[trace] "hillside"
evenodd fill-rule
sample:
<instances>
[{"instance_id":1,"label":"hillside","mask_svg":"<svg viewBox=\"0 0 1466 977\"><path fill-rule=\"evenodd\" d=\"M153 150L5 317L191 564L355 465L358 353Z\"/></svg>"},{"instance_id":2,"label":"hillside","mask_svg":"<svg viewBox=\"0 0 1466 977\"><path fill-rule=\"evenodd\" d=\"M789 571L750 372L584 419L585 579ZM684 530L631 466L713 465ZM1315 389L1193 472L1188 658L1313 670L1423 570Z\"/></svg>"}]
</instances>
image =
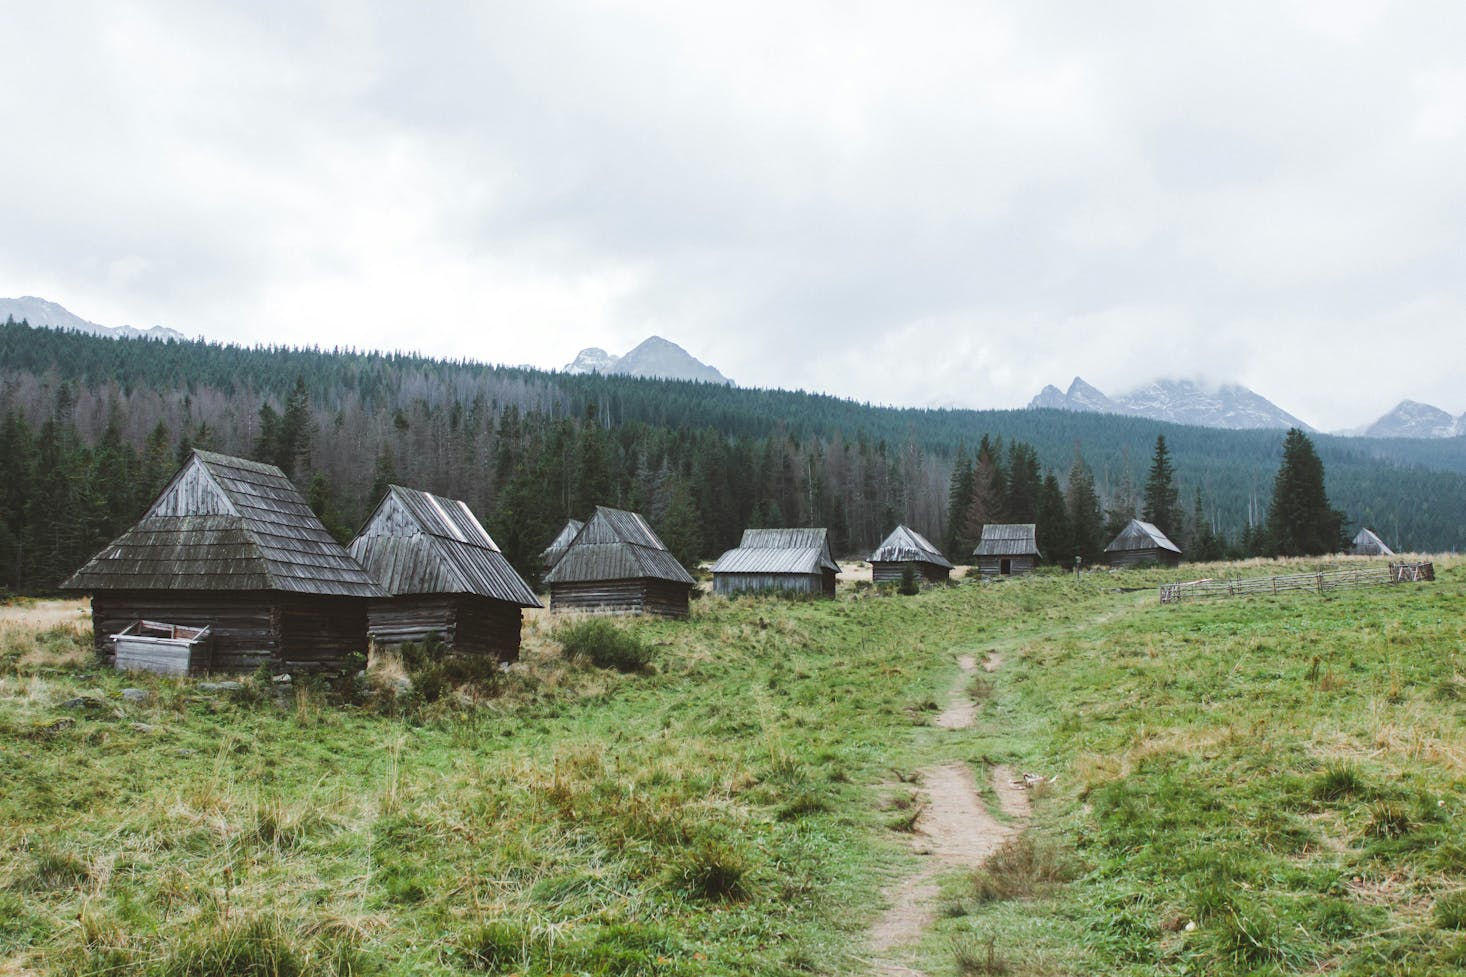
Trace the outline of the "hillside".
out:
<instances>
[{"instance_id":1,"label":"hillside","mask_svg":"<svg viewBox=\"0 0 1466 977\"><path fill-rule=\"evenodd\" d=\"M536 555L568 518L601 501L644 510L658 527L669 511L693 515L684 551L715 557L750 525L824 525L840 555L865 553L901 521L939 542L948 538L947 492L959 443L970 453L983 436L1032 445L1042 466L1064 479L1080 451L1107 506L1129 482L1143 482L1157 433L1166 434L1187 514L1199 489L1206 521L1236 541L1250 518L1264 514L1280 456L1281 431L1218 431L1127 417L1057 410L975 411L879 407L817 394L595 375L576 376L391 353L304 349L251 349L201 342L150 343L4 325L0 327L0 417L10 417L9 435L0 428L0 450L11 473L34 472L28 484L15 475L0 499L0 552L16 554L21 530L46 531L20 554L33 565L22 586L52 585L134 519L189 444L252 455L289 414L295 438L283 461L339 533L352 533L389 480L468 501L521 570L533 574ZM1346 512L1351 526L1373 525L1396 550L1466 548L1466 440L1386 440L1317 436L1331 501ZM15 560L2 560L0 584L15 579ZM92 474L56 482L58 465ZM114 473L126 465L138 470L122 480Z\"/></svg>"},{"instance_id":2,"label":"hillside","mask_svg":"<svg viewBox=\"0 0 1466 977\"><path fill-rule=\"evenodd\" d=\"M1459 972L1466 922L1460 661L1463 566L1445 561L1434 584L1163 608L1153 596L1158 573L1044 575L994 586L967 582L905 598L848 587L832 602L703 598L688 622L622 621L616 628L652 649L654 669L622 675L567 655L547 618L529 621L522 665L451 694L431 660L408 669L379 659L367 684L281 686L249 676L233 687L96 670L79 603L0 606L0 756L8 773L0 810L0 967L33 973L235 974L264 959L292 973L767 975L904 973L1121 974L1316 972L1424 977ZM953 868L931 850L943 816L927 803L947 771L981 787L965 803L997 811L1011 769L1039 775L1028 821L999 821L1005 842L981 869ZM875 951L892 899L915 892L909 937ZM1208 568L1213 575L1269 573L1257 563ZM974 677L959 666L977 659L993 668Z\"/></svg>"}]
</instances>

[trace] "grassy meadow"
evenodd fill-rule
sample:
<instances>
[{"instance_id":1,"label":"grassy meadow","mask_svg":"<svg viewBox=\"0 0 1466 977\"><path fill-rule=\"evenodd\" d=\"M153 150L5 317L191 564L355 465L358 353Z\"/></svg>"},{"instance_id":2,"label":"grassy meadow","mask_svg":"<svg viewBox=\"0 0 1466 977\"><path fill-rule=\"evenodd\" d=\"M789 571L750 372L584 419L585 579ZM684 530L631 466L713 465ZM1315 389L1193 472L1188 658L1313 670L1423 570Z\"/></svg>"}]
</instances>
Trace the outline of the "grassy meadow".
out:
<instances>
[{"instance_id":1,"label":"grassy meadow","mask_svg":"<svg viewBox=\"0 0 1466 977\"><path fill-rule=\"evenodd\" d=\"M985 868L944 876L938 923L910 955L926 974L1446 974L1466 963L1466 569L1447 559L1434 584L1161 607L1152 586L1175 571L1045 575L988 586L972 580L906 597L855 585L833 602L700 598L689 622L617 621L626 648L601 659L547 615L528 621L522 664L488 677L430 661L386 662L364 683L281 685L246 675L237 689L204 689L198 681L112 673L93 663L83 604L47 602L0 607L0 974L754 974L870 974L864 938L889 886L915 869L907 801L917 771L943 762L1002 763L1057 779L1035 791L1033 824ZM971 683L982 704L974 728L954 732L933 725L959 677L957 657L997 652L1005 664ZM1227 572L1267 573L1276 566L1251 562Z\"/></svg>"}]
</instances>

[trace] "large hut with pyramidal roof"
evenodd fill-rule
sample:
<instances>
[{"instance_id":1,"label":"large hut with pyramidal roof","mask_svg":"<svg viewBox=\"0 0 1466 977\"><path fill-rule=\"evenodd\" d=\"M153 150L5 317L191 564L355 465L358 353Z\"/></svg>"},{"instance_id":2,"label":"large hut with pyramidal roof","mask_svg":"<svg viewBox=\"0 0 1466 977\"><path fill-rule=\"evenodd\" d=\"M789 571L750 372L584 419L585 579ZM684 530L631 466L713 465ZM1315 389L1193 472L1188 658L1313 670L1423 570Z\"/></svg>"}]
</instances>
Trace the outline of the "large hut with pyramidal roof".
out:
<instances>
[{"instance_id":1,"label":"large hut with pyramidal roof","mask_svg":"<svg viewBox=\"0 0 1466 977\"><path fill-rule=\"evenodd\" d=\"M757 528L745 530L739 546L722 554L712 567L715 593L725 595L746 592L779 592L834 597L839 566L832 558L826 528Z\"/></svg>"},{"instance_id":2,"label":"large hut with pyramidal roof","mask_svg":"<svg viewBox=\"0 0 1466 977\"><path fill-rule=\"evenodd\" d=\"M375 646L393 646L413 641L438 640L455 652L496 656L501 662L518 660L523 608L541 606L531 589L508 562L491 537L464 502L392 484L348 550L390 597L372 601L368 607L368 632Z\"/></svg>"},{"instance_id":3,"label":"large hut with pyramidal roof","mask_svg":"<svg viewBox=\"0 0 1466 977\"><path fill-rule=\"evenodd\" d=\"M870 556L873 583L900 583L908 565L920 579L930 582L947 581L954 567L951 562L923 535L904 525L898 525Z\"/></svg>"},{"instance_id":4,"label":"large hut with pyramidal roof","mask_svg":"<svg viewBox=\"0 0 1466 977\"><path fill-rule=\"evenodd\" d=\"M1132 519L1116 538L1106 548L1105 553L1108 564L1113 567L1153 563L1171 567L1177 566L1182 560L1182 551L1163 531L1153 524L1137 519Z\"/></svg>"},{"instance_id":5,"label":"large hut with pyramidal roof","mask_svg":"<svg viewBox=\"0 0 1466 977\"><path fill-rule=\"evenodd\" d=\"M583 525L545 579L550 589L552 612L571 610L599 613L628 614L645 613L684 618L689 612L689 597L694 581L639 514L598 505L593 516Z\"/></svg>"},{"instance_id":6,"label":"large hut with pyramidal roof","mask_svg":"<svg viewBox=\"0 0 1466 977\"><path fill-rule=\"evenodd\" d=\"M62 585L67 590L91 594L96 649L103 656L111 655L110 637L141 620L211 629L213 671L250 671L264 664L277 671L320 671L340 669L352 654L366 652L367 600L386 596L363 568L333 539L283 472L276 466L195 450L137 524L101 551Z\"/></svg>"}]
</instances>

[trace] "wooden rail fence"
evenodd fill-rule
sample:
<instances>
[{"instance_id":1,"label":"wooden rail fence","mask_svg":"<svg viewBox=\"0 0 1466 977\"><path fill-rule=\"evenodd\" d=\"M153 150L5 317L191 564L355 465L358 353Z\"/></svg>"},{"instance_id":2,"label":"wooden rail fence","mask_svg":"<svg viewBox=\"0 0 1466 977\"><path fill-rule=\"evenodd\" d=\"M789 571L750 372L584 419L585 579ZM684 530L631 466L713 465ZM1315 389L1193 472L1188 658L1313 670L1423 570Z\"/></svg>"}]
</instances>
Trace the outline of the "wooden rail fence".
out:
<instances>
[{"instance_id":1,"label":"wooden rail fence","mask_svg":"<svg viewBox=\"0 0 1466 977\"><path fill-rule=\"evenodd\" d=\"M1433 563L1417 562L1363 567L1280 576L1218 580L1209 579L1160 585L1160 599L1162 603L1175 603L1189 600L1283 593L1295 591L1310 591L1320 593L1409 582L1434 581Z\"/></svg>"}]
</instances>

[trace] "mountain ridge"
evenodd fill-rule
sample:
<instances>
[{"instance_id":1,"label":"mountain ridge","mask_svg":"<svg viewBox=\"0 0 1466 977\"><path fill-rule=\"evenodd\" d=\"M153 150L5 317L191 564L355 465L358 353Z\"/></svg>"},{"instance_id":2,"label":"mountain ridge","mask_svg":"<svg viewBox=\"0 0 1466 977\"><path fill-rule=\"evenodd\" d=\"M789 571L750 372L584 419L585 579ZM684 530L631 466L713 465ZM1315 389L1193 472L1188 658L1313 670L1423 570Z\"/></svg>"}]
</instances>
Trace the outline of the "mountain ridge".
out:
<instances>
[{"instance_id":1,"label":"mountain ridge","mask_svg":"<svg viewBox=\"0 0 1466 977\"><path fill-rule=\"evenodd\" d=\"M1118 397L1110 397L1076 375L1067 392L1049 384L1029 402L1028 407L1127 415L1174 423L1231 430L1262 430L1296 428L1313 433L1315 428L1241 384L1224 384L1211 388L1191 379L1158 379Z\"/></svg>"},{"instance_id":2,"label":"mountain ridge","mask_svg":"<svg viewBox=\"0 0 1466 977\"><path fill-rule=\"evenodd\" d=\"M574 375L593 373L633 377L699 381L737 386L733 381L714 367L695 358L678 344L659 336L653 335L644 340L625 354L618 357L596 346L583 349L560 372Z\"/></svg>"},{"instance_id":3,"label":"mountain ridge","mask_svg":"<svg viewBox=\"0 0 1466 977\"><path fill-rule=\"evenodd\" d=\"M158 325L143 329L129 325L111 327L98 324L77 316L59 304L36 296L22 296L18 298L0 298L0 321L13 318L17 322L25 321L33 326L57 329L69 329L85 333L113 338L142 338L163 341L173 340L184 341L187 337L177 331Z\"/></svg>"}]
</instances>

